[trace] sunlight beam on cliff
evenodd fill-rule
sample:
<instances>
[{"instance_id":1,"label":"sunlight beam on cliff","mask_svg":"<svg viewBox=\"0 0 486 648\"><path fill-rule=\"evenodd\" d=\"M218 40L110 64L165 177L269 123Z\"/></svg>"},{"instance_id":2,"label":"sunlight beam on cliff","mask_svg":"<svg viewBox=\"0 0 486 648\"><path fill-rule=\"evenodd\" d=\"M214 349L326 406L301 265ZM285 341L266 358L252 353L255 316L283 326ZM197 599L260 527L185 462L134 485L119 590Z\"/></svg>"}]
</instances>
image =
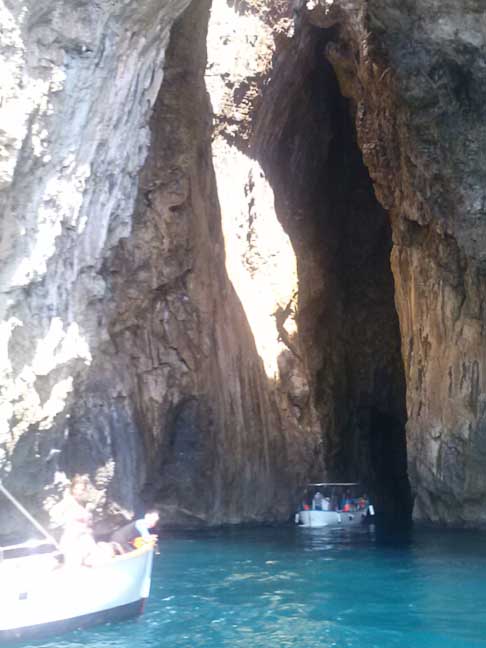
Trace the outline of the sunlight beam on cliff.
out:
<instances>
[{"instance_id":1,"label":"sunlight beam on cliff","mask_svg":"<svg viewBox=\"0 0 486 648\"><path fill-rule=\"evenodd\" d=\"M207 54L206 85L215 115L232 114L224 133L216 130L212 151L222 217L227 272L243 306L252 331L258 352L263 361L267 375L274 379L278 374L278 358L287 347L296 329L294 301L297 293L297 276L296 259L292 245L277 217L273 191L259 163L243 153L231 140L233 123L240 134L245 132L245 100L241 99L236 107L233 91L242 83L247 90L249 99L259 93L258 85L249 87L245 80L249 78L256 79L271 63L274 52L274 40L267 25L257 16L238 12L224 1L217 1L212 4L207 40Z\"/></svg>"},{"instance_id":2,"label":"sunlight beam on cliff","mask_svg":"<svg viewBox=\"0 0 486 648\"><path fill-rule=\"evenodd\" d=\"M268 376L274 378L278 372L277 360L280 353L286 348L282 339L282 331L277 329L276 312L282 313L293 301L297 292L297 271L295 254L290 241L275 213L274 194L259 164L219 139L213 146L213 160L218 186L218 194L221 207L227 272L243 306L254 337L258 352L262 359ZM278 326L285 327L284 337L294 335L296 326L293 318L291 314Z\"/></svg>"}]
</instances>

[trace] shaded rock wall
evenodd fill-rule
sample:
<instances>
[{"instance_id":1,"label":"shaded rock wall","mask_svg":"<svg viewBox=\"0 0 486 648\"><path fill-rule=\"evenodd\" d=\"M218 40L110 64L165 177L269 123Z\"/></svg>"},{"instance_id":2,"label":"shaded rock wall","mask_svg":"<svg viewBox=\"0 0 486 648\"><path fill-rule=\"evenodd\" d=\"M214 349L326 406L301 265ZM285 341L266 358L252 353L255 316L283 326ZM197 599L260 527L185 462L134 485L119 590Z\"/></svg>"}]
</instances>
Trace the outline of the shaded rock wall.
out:
<instances>
[{"instance_id":1,"label":"shaded rock wall","mask_svg":"<svg viewBox=\"0 0 486 648\"><path fill-rule=\"evenodd\" d=\"M381 470L381 486L401 483L393 498L406 510L407 493L404 424L407 419L408 468L415 497L415 518L451 524L481 524L484 514L482 380L483 209L484 185L483 72L484 12L479 2L367 2L343 0L294 3L292 19L286 4L236 3L233 8L245 28L259 21L263 25L251 40L260 54L251 58L262 63L245 76L240 71L251 64L240 51L225 68L225 91L216 94L222 109L216 123L217 135L259 162L276 195L276 212L290 236L296 254L299 283L293 342L302 360L322 426L324 462L329 475L361 471L366 481L375 482ZM351 115L359 148L385 215L376 204L360 163L346 115ZM333 90L327 59L339 83L339 93ZM386 261L390 249L394 288ZM398 334L393 298L401 327Z\"/></svg>"},{"instance_id":2,"label":"shaded rock wall","mask_svg":"<svg viewBox=\"0 0 486 648\"><path fill-rule=\"evenodd\" d=\"M409 506L404 430L406 420L404 382L398 324L393 297L393 283L390 266L391 233L388 216L378 203L356 142L348 103L340 93L333 70L321 57L332 34L313 30L303 26L297 51L305 47L308 66L293 72L303 85L290 101L287 119L281 132L273 132L265 138L261 130L255 134L255 147L275 180L281 217L296 244L299 272L299 332L312 379L313 395L319 411L323 441L323 455L328 477L334 480L361 480L373 495L378 510L407 510ZM283 72L296 57L295 46L282 55L273 85L276 96L263 107L270 113L287 91ZM263 115L262 127L269 117Z\"/></svg>"},{"instance_id":3,"label":"shaded rock wall","mask_svg":"<svg viewBox=\"0 0 486 648\"><path fill-rule=\"evenodd\" d=\"M293 23L280 5L266 10L256 3L245 3L225 12L221 28L210 27L210 44L220 35L218 54L208 68L212 76L208 81L216 118L214 154L221 186L235 173L235 162L257 165L274 192L274 212L289 236L295 258L297 277L293 306L288 311L296 324L289 334L289 345L310 389L312 406L317 411L321 432L321 462L315 465L314 479L361 480L373 494L379 510L408 512L410 501L406 471L405 431L405 387L390 265L391 230L387 214L378 204L356 143L349 102L341 95L332 66L324 60L326 45L333 39L333 32L315 28L303 19ZM234 31L254 43L254 47L235 47L235 38L228 38L227 24L235 24ZM250 196L269 221L272 216L259 196Z\"/></svg>"},{"instance_id":4,"label":"shaded rock wall","mask_svg":"<svg viewBox=\"0 0 486 648\"><path fill-rule=\"evenodd\" d=\"M482 348L484 276L484 109L484 8L480 2L342 2L315 4L310 14L311 20L322 27L339 26L337 36L326 52L335 69L343 92L353 100L359 143L379 200L391 215L394 243L392 260L407 387L407 440L410 476L415 496L415 518L451 524L482 524L485 512L483 420L484 362Z\"/></svg>"}]
</instances>

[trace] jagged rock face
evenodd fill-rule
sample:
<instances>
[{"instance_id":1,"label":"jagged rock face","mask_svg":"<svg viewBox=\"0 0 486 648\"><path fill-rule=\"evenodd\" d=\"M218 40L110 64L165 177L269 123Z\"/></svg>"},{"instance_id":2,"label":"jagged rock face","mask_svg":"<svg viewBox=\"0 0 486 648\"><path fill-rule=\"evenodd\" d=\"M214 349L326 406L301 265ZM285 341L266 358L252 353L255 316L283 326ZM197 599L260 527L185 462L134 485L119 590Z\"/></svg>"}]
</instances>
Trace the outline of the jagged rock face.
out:
<instances>
[{"instance_id":1,"label":"jagged rock face","mask_svg":"<svg viewBox=\"0 0 486 648\"><path fill-rule=\"evenodd\" d=\"M481 2L338 2L312 8L312 20L323 27L339 26L339 33L326 53L336 69L343 93L352 98L360 147L380 201L390 211L393 233L392 261L407 386L407 440L410 476L415 495L414 517L443 523L479 525L485 522L484 438L484 357L483 348L485 167L482 153L485 143L484 112L486 85L484 65L485 14Z\"/></svg>"},{"instance_id":2,"label":"jagged rock face","mask_svg":"<svg viewBox=\"0 0 486 648\"><path fill-rule=\"evenodd\" d=\"M0 113L2 153L0 169L0 196L2 215L0 248L1 268L1 353L0 469L18 493L38 507L53 491L44 489L56 481L59 453L69 433L69 417L75 385L83 379L100 346L108 337L104 304L110 291L100 271L105 258L121 238L129 234L140 169L146 155L149 139L148 118L162 79L164 55L173 19L188 5L187 1L128 3L31 0L5 3L1 10L2 33L0 47L4 73ZM104 475L109 479L110 465Z\"/></svg>"},{"instance_id":3,"label":"jagged rock face","mask_svg":"<svg viewBox=\"0 0 486 648\"><path fill-rule=\"evenodd\" d=\"M10 74L10 94L2 109L18 119L2 120L5 149L2 172L3 221L2 226L2 427L0 433L0 473L12 490L34 510L48 509L60 495L67 477L79 471L90 475L100 515L133 512L143 500L159 503L165 522L211 523L285 519L294 506L296 489L306 478L320 442L305 376L285 344L277 340L279 333L272 315L275 358L267 358L274 371L271 376L257 352L250 327L226 273L224 244L210 149L211 116L203 81L208 2L196 3L171 36L171 51L165 59L171 25L189 2L149 3L136 4L32 3L5 9L4 53ZM5 508L1 509L4 533L22 524ZM285 336L285 320L279 327Z\"/></svg>"},{"instance_id":4,"label":"jagged rock face","mask_svg":"<svg viewBox=\"0 0 486 648\"><path fill-rule=\"evenodd\" d=\"M225 9L221 22L227 27L218 29L214 14L210 26L209 50L220 34L218 56L210 57L208 82L216 119L214 154L220 186L230 185L238 155L258 166L275 195L275 212L289 236L296 259L297 276L295 326L290 340L294 355L308 382L321 427L323 466L319 479L363 481L373 494L380 510L409 512L410 498L406 473L405 432L405 391L398 322L393 299L393 281L390 267L391 231L388 216L377 201L357 146L348 103L341 95L332 67L324 59L325 46L333 36L299 19L292 34L293 23L280 5L268 12L257 3L247 3L236 10ZM228 38L227 24L234 24L234 32L254 43L253 48L235 45L236 37ZM251 195L252 205L259 205L259 197ZM232 21L226 16L232 10Z\"/></svg>"},{"instance_id":5,"label":"jagged rock face","mask_svg":"<svg viewBox=\"0 0 486 648\"><path fill-rule=\"evenodd\" d=\"M125 403L131 404L131 424L142 437L142 472L136 487L160 505L165 523L194 524L286 519L292 507L296 486L304 480L319 436L312 438L309 421L292 407L293 388L267 378L241 305L225 271L225 248L212 161L210 107L204 81L206 32L201 26L208 23L209 2L195 3L173 28L162 87L151 121L152 142L141 177L131 236L120 243L102 271L113 293L109 314L110 343L93 363L87 383L81 387L80 401L85 403L70 425L83 442L93 430L102 439L115 411L125 412ZM79 450L74 446L71 464L79 467ZM103 416L93 408L92 398L100 400ZM103 465L108 457L99 452L98 462ZM92 456L86 461L86 469L92 469Z\"/></svg>"},{"instance_id":6,"label":"jagged rock face","mask_svg":"<svg viewBox=\"0 0 486 648\"><path fill-rule=\"evenodd\" d=\"M417 518L452 524L479 524L485 521L483 332L484 274L484 63L485 15L480 0L421 0L195 1L171 30L189 1L122 3L24 0L1 8L0 48L7 73L5 99L0 107L1 282L0 476L35 509L47 509L59 497L66 475L89 472L100 514L130 513L144 501L160 505L165 522L191 524L285 519L293 507L297 490L308 478L361 479L378 497L381 510L409 511L406 453ZM21 524L0 508L5 531Z\"/></svg>"},{"instance_id":7,"label":"jagged rock face","mask_svg":"<svg viewBox=\"0 0 486 648\"><path fill-rule=\"evenodd\" d=\"M407 511L404 424L407 419L408 467L415 497L414 517L449 524L482 524L484 494L482 432L482 336L484 164L482 160L484 95L484 13L479 2L366 2L345 0L297 3L294 35L282 4L240 3L235 8L244 34L258 21L262 24L247 60L241 50L219 70L227 88L212 93L218 101L216 136L259 162L275 192L277 212L296 250L299 281L297 329L293 340L305 367L322 426L324 462L329 476L357 474L383 491L396 484L392 498L402 511ZM352 115L359 147L384 213L374 201L345 113ZM331 64L342 94L348 101L338 98L325 58ZM391 249L393 284L387 261Z\"/></svg>"}]
</instances>

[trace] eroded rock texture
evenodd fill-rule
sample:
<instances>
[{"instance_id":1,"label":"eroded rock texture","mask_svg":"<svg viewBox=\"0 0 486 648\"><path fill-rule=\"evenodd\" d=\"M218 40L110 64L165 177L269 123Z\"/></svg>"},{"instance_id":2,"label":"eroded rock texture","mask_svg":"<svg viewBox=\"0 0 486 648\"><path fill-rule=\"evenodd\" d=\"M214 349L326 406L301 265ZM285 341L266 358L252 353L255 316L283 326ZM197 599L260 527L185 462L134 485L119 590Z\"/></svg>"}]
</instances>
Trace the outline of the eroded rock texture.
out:
<instances>
[{"instance_id":1,"label":"eroded rock texture","mask_svg":"<svg viewBox=\"0 0 486 648\"><path fill-rule=\"evenodd\" d=\"M483 325L485 196L484 62L485 16L480 0L298 0L189 0L85 3L74 0L25 0L2 5L0 47L6 76L0 108L1 292L0 477L36 510L49 510L70 474L88 472L100 517L134 511L144 501L160 505L166 523L199 524L286 519L305 479L361 479L374 495L379 510L408 513L411 503L406 464L415 498L414 517L448 524L481 524L486 518ZM4 529L13 530L21 523L0 507Z\"/></svg>"},{"instance_id":2,"label":"eroded rock texture","mask_svg":"<svg viewBox=\"0 0 486 648\"><path fill-rule=\"evenodd\" d=\"M393 232L392 266L395 280L395 299L399 317L407 392L407 440L410 476L415 495L415 518L453 524L482 524L485 516L484 445L484 359L483 348L484 240L485 232L484 97L486 89L484 66L485 12L481 2L335 2L313 7L311 21L337 33L325 50L336 71L342 92L351 98L360 147L381 204L389 211Z\"/></svg>"},{"instance_id":3,"label":"eroded rock texture","mask_svg":"<svg viewBox=\"0 0 486 648\"><path fill-rule=\"evenodd\" d=\"M105 430L113 424L112 439L120 435L112 421L113 412L125 412L125 402L131 408L130 422L143 439L143 473L135 484L145 496L160 503L166 523L214 523L287 519L297 483L304 480L317 438L313 438L300 413L294 414L289 393L282 384L267 378L243 310L225 271L225 250L211 154L212 123L204 79L206 42L209 2L194 4L174 28L165 66L165 76L151 121L152 140L149 155L142 173L131 236L121 242L102 271L112 291L109 318L110 343L90 367L89 383L82 386L83 407L70 427L79 435L81 447L95 430L102 449ZM71 465L79 467L79 451L75 446ZM91 405L99 399L105 421ZM110 457L103 450L96 459L103 465Z\"/></svg>"},{"instance_id":4,"label":"eroded rock texture","mask_svg":"<svg viewBox=\"0 0 486 648\"><path fill-rule=\"evenodd\" d=\"M333 68L325 59L326 46L336 34L311 25L305 13L294 22L282 3L268 11L257 5L230 9L223 3L214 3L209 42L218 54L208 65L208 83L216 115L214 153L218 178L223 186L234 172L235 151L258 167L275 194L275 214L289 236L296 259L298 283L294 297L296 326L290 340L294 355L308 379L321 430L323 467L319 479L363 481L375 496L378 508L389 512L400 509L406 514L411 504L406 472L405 433L405 389L398 323L393 296L393 280L390 267L391 231L388 215L378 203L356 142L350 103L341 95ZM253 43L253 47L235 45L235 38L228 39L227 24L233 22L235 32ZM216 7L224 6L218 27ZM257 196L251 198L269 218ZM252 70L242 77L241 70Z\"/></svg>"},{"instance_id":5,"label":"eroded rock texture","mask_svg":"<svg viewBox=\"0 0 486 648\"><path fill-rule=\"evenodd\" d=\"M1 163L0 178L2 219L0 248L1 268L1 396L0 471L17 493L37 507L52 493L52 485L59 479L59 454L70 434L69 419L74 387L81 384L100 344L109 338L104 304L110 292L101 270L105 259L121 237L129 235L140 170L146 155L149 139L148 118L161 84L165 50L174 18L189 4L184 1L130 3L59 1L34 1L1 3L2 104L0 110ZM101 479L109 481L112 470L108 464Z\"/></svg>"},{"instance_id":6,"label":"eroded rock texture","mask_svg":"<svg viewBox=\"0 0 486 648\"><path fill-rule=\"evenodd\" d=\"M203 79L209 2L196 3L172 32L170 52L166 55L171 26L188 2L136 4L26 3L4 8L4 55L11 73L2 136L4 143L2 249L2 414L0 470L7 485L36 511L49 508L62 492L66 478L78 472L90 474L99 515L134 512L144 499L161 506L164 521L186 524L286 519L294 506L296 487L305 481L320 442L305 376L278 336L276 318L272 315L275 357L269 359L273 374L261 360L243 310L226 273L224 244L210 148L211 114ZM5 532L22 524L8 508L1 508Z\"/></svg>"},{"instance_id":7,"label":"eroded rock texture","mask_svg":"<svg viewBox=\"0 0 486 648\"><path fill-rule=\"evenodd\" d=\"M215 159L234 160L236 149L258 165L274 192L276 212L294 247L299 283L295 297L293 347L305 370L321 425L325 473L332 478L360 478L379 496L379 508L407 512L410 506L406 452L415 501L414 517L449 524L481 524L484 513L482 422L482 368L483 178L484 10L480 3L327 1L294 3L213 3L225 14L233 10L233 31L221 27L219 39L225 52L208 66L223 83L208 81L216 116ZM232 164L215 164L222 178L232 175Z\"/></svg>"}]
</instances>

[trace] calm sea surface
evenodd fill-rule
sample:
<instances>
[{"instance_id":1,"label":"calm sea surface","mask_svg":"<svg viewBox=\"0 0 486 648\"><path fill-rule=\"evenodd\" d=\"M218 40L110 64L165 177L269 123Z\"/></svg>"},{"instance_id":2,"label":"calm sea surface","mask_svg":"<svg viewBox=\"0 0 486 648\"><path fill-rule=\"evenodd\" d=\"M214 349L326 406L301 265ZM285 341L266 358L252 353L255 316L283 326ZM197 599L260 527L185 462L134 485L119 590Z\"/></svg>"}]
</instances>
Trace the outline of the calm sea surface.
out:
<instances>
[{"instance_id":1,"label":"calm sea surface","mask_svg":"<svg viewBox=\"0 0 486 648\"><path fill-rule=\"evenodd\" d=\"M176 647L315 648L486 648L486 534L463 532L414 531L404 536L391 536L366 530L333 532L298 528L260 528L162 536L155 565L152 593L144 616L137 620L72 633L52 640L22 645L51 648L172 648Z\"/></svg>"}]
</instances>

